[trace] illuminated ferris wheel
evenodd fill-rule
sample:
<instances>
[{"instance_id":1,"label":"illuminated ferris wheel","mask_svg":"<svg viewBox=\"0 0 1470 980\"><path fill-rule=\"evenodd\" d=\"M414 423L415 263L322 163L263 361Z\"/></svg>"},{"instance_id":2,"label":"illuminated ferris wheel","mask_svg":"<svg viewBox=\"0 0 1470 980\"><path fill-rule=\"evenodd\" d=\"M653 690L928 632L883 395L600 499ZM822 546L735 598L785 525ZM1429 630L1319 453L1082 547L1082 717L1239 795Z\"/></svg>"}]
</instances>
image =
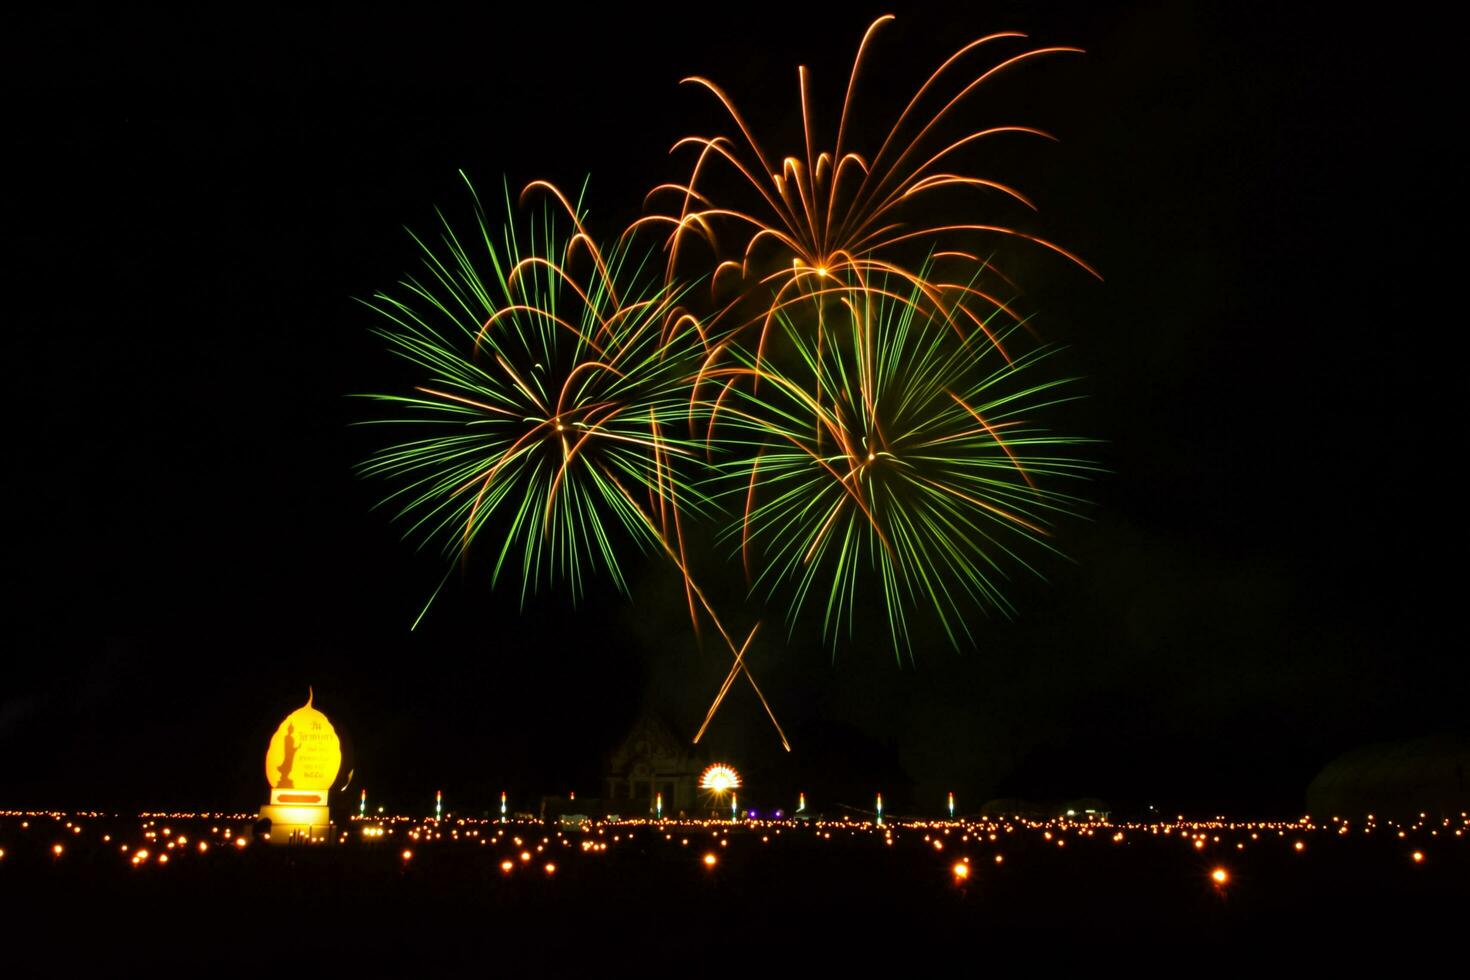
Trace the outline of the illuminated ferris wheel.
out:
<instances>
[{"instance_id":1,"label":"illuminated ferris wheel","mask_svg":"<svg viewBox=\"0 0 1470 980\"><path fill-rule=\"evenodd\" d=\"M718 763L709 766L703 771L699 779L699 788L719 795L738 789L742 785L740 776L734 768L726 764Z\"/></svg>"}]
</instances>

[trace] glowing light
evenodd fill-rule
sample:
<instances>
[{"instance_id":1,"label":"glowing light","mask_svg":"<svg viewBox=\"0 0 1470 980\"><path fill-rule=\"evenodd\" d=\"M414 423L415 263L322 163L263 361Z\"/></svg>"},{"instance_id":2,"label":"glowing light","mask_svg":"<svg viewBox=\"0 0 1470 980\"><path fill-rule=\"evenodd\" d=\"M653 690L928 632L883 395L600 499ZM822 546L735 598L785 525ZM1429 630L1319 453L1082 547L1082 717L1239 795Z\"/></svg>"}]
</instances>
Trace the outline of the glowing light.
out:
<instances>
[{"instance_id":1,"label":"glowing light","mask_svg":"<svg viewBox=\"0 0 1470 980\"><path fill-rule=\"evenodd\" d=\"M1424 859L1424 854L1420 851L1414 851L1411 856L1414 863L1422 863Z\"/></svg>"},{"instance_id":2,"label":"glowing light","mask_svg":"<svg viewBox=\"0 0 1470 980\"><path fill-rule=\"evenodd\" d=\"M714 867L717 862L717 856L711 852L705 854L702 859L704 864L708 867Z\"/></svg>"},{"instance_id":3,"label":"glowing light","mask_svg":"<svg viewBox=\"0 0 1470 980\"><path fill-rule=\"evenodd\" d=\"M737 771L731 766L721 763L709 765L702 773L699 780L699 788L718 794L738 789L742 786L742 781Z\"/></svg>"},{"instance_id":4,"label":"glowing light","mask_svg":"<svg viewBox=\"0 0 1470 980\"><path fill-rule=\"evenodd\" d=\"M365 788L361 792L360 798L359 815L360 817L365 816L367 801L367 794Z\"/></svg>"},{"instance_id":5,"label":"glowing light","mask_svg":"<svg viewBox=\"0 0 1470 980\"><path fill-rule=\"evenodd\" d=\"M269 745L265 760L265 776L272 790L272 803L326 804L325 795L338 774L341 762L340 740L327 717L313 706L314 694L309 690L308 702L288 715L280 724Z\"/></svg>"},{"instance_id":6,"label":"glowing light","mask_svg":"<svg viewBox=\"0 0 1470 980\"><path fill-rule=\"evenodd\" d=\"M663 811L663 807L662 792L656 793L655 810L656 819L662 819Z\"/></svg>"},{"instance_id":7,"label":"glowing light","mask_svg":"<svg viewBox=\"0 0 1470 980\"><path fill-rule=\"evenodd\" d=\"M881 792L877 794L876 803L876 822L881 825L883 821L883 803Z\"/></svg>"},{"instance_id":8,"label":"glowing light","mask_svg":"<svg viewBox=\"0 0 1470 980\"><path fill-rule=\"evenodd\" d=\"M406 849L402 851L401 856L404 861L408 861L412 859L413 855L413 851L410 849Z\"/></svg>"},{"instance_id":9,"label":"glowing light","mask_svg":"<svg viewBox=\"0 0 1470 980\"><path fill-rule=\"evenodd\" d=\"M53 845L52 849L53 855L57 857L61 856L64 850L63 845L59 843Z\"/></svg>"},{"instance_id":10,"label":"glowing light","mask_svg":"<svg viewBox=\"0 0 1470 980\"><path fill-rule=\"evenodd\" d=\"M556 869L556 865L553 863L547 863L545 866L545 872L549 875L555 873Z\"/></svg>"},{"instance_id":11,"label":"glowing light","mask_svg":"<svg viewBox=\"0 0 1470 980\"><path fill-rule=\"evenodd\" d=\"M503 789L500 795L500 805L499 809L500 813L501 821L505 822L507 814L507 793Z\"/></svg>"},{"instance_id":12,"label":"glowing light","mask_svg":"<svg viewBox=\"0 0 1470 980\"><path fill-rule=\"evenodd\" d=\"M1217 885L1222 886L1226 884L1229 880L1229 874L1223 867L1217 867L1211 873L1210 877Z\"/></svg>"},{"instance_id":13,"label":"glowing light","mask_svg":"<svg viewBox=\"0 0 1470 980\"><path fill-rule=\"evenodd\" d=\"M969 865L962 861L956 863L952 869L955 878L961 881L968 879L970 872Z\"/></svg>"},{"instance_id":14,"label":"glowing light","mask_svg":"<svg viewBox=\"0 0 1470 980\"><path fill-rule=\"evenodd\" d=\"M500 867L504 873L509 873L514 869L514 864L511 860L507 859L501 862Z\"/></svg>"},{"instance_id":15,"label":"glowing light","mask_svg":"<svg viewBox=\"0 0 1470 980\"><path fill-rule=\"evenodd\" d=\"M799 797L797 811L799 813L805 811L806 803L804 792L800 792Z\"/></svg>"},{"instance_id":16,"label":"glowing light","mask_svg":"<svg viewBox=\"0 0 1470 980\"><path fill-rule=\"evenodd\" d=\"M955 807L955 799L954 794L951 790L948 794L947 805L948 803L948 814L951 821L954 817Z\"/></svg>"},{"instance_id":17,"label":"glowing light","mask_svg":"<svg viewBox=\"0 0 1470 980\"><path fill-rule=\"evenodd\" d=\"M436 821L440 820L442 815L442 790L436 791L435 814Z\"/></svg>"}]
</instances>

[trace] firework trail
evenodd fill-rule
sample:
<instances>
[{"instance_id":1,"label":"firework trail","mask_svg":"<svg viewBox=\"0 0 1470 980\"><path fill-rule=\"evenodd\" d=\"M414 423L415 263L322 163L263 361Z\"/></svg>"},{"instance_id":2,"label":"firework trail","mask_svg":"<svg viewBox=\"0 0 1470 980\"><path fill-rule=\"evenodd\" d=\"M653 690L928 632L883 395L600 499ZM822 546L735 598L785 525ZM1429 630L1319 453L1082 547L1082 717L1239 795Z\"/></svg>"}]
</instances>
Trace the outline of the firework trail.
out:
<instances>
[{"instance_id":1,"label":"firework trail","mask_svg":"<svg viewBox=\"0 0 1470 980\"><path fill-rule=\"evenodd\" d=\"M424 433L381 449L359 468L364 476L387 478L400 485L384 501L423 543L437 542L444 556L458 562L482 541L494 553L493 582L512 572L521 582L522 597L537 587L565 587L578 599L591 575L604 571L624 594L629 590L619 555L628 546L665 553L680 570L695 628L701 611L710 618L776 723L737 646L691 575L684 554L683 515L708 512L708 501L688 478L702 464L704 447L688 438L690 380L706 350L699 322L679 308L680 291L661 284L624 244L604 253L586 232L577 206L552 185L536 182L571 217L572 233L563 239L549 205L532 222L524 244L508 220L498 240L476 194L474 237L463 240L444 218L437 247L417 238L425 271L400 282L397 296L379 292L367 305L386 321L376 331L394 352L430 375L411 395L369 395L394 413L373 422Z\"/></svg>"},{"instance_id":2,"label":"firework trail","mask_svg":"<svg viewBox=\"0 0 1470 980\"><path fill-rule=\"evenodd\" d=\"M858 47L830 144L819 147L806 68L797 71L803 145L784 157L769 152L731 98L708 78L685 79L713 94L734 126L730 134L685 137L672 149L694 155L687 180L654 187L642 216L605 253L583 227L581 206L544 181L527 187L548 196L523 241L509 222L496 233L476 198L476 235L463 242L445 221L436 247L421 241L425 273L371 300L389 348L432 376L409 396L373 396L396 411L378 423L414 428L416 435L374 454L361 471L399 484L388 500L413 535L457 563L479 541L493 550L493 579L515 572L523 590L561 586L580 597L590 576L605 573L626 594L625 550L662 553L679 569L694 630L707 616L732 654L732 664L694 740L699 741L734 682L744 674L781 732L745 661L761 617L741 640L729 632L691 573L684 523L720 521L758 603L783 602L791 630L811 607L820 606L824 638L835 647L865 606L880 610L896 657L912 656L911 616L930 614L956 647L974 643L971 612L1013 613L1004 586L1016 571L1035 571L1027 555L1051 549L1052 523L1083 507L1073 488L1097 470L1077 453L1089 440L1052 433L1045 420L1072 395L1072 379L1047 376L1052 349L1033 342L1026 319L1012 307L1017 286L994 265L988 251L1002 239L1021 240L1098 273L1072 251L1009 224L968 220L977 193L1036 208L1019 189L964 170L956 161L991 140L1050 135L1020 124L957 129L961 107L1000 72L1079 48L1018 46L1019 32L994 33L961 46L922 82L894 119L876 131L859 123L854 109L864 62L886 16L871 23ZM632 243L649 230L658 234L665 256L656 262ZM693 290L707 281L713 306L697 317ZM573 231L557 237L563 211Z\"/></svg>"},{"instance_id":3,"label":"firework trail","mask_svg":"<svg viewBox=\"0 0 1470 980\"><path fill-rule=\"evenodd\" d=\"M853 107L864 60L874 36L892 15L873 21L859 43L830 148L818 148L806 68L797 70L804 145L785 156L769 152L727 92L705 77L684 79L711 92L727 113L736 135L687 136L672 148L695 153L687 182L658 184L646 199L653 211L633 226L666 229L666 282L678 281L680 261L692 239L703 240L715 257L711 288L734 293L717 318L734 332L759 324L758 360L779 315L814 292L865 286L876 278L897 283L945 310L944 321L959 332L984 331L997 346L1003 342L990 323L996 310L1014 323L1021 319L990 282L997 277L1008 292L1014 286L975 247L998 236L1025 240L1060 255L1098 276L1089 264L1058 244L1006 225L959 221L929 221L915 208L947 192L994 192L1035 211L1035 204L1020 191L1000 181L948 169L961 151L994 139L1052 136L1031 126L1001 125L949 135L958 108L996 75L1039 58L1082 51L1071 47L1033 47L1008 55L995 55L983 70L965 68L971 61L1024 39L1023 33L1002 32L975 39L954 52L920 85L870 154L851 148L855 133L871 131L854 123ZM920 270L904 258L912 253L935 259ZM940 274L941 263L959 274Z\"/></svg>"},{"instance_id":4,"label":"firework trail","mask_svg":"<svg viewBox=\"0 0 1470 980\"><path fill-rule=\"evenodd\" d=\"M811 602L821 604L824 637L851 632L853 612L870 600L884 611L895 654L909 649L909 609L927 606L955 646L974 642L967 613L975 608L1010 614L1002 586L1012 568L1027 569L1026 550L1047 547L1051 522L1083 505L1068 489L1096 468L1073 453L1088 440L1051 434L1041 422L1057 404L1071 399L1068 379L1045 378L1040 370L1051 351L1043 347L1007 360L991 345L933 327L944 311L927 307L918 285L905 296L881 280L838 297L827 312L826 344L818 345L807 326L781 311L776 317L782 353L764 358L742 345L729 348L729 364L705 372L720 392L710 405L710 438L736 450L719 457L714 485L735 514L728 532L757 594L786 597L791 625ZM760 378L759 392L743 381Z\"/></svg>"}]
</instances>

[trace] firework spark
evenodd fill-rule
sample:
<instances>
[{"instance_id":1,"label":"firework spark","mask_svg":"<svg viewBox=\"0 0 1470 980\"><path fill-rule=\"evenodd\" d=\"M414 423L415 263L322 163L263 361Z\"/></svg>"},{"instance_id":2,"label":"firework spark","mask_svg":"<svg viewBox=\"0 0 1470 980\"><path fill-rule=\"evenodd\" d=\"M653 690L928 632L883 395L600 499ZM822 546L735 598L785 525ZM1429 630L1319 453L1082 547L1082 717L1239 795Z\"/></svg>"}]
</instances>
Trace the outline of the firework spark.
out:
<instances>
[{"instance_id":1,"label":"firework spark","mask_svg":"<svg viewBox=\"0 0 1470 980\"><path fill-rule=\"evenodd\" d=\"M687 569L681 514L702 512L708 503L687 477L702 461L701 445L688 438L689 387L705 348L699 322L678 307L679 292L661 284L623 244L605 254L583 228L579 209L552 185L537 182L571 216L572 234L560 239L550 207L531 223L525 248L508 220L498 243L477 194L475 236L466 243L443 218L438 247L419 239L425 273L400 282L400 295L377 294L368 305L388 322L376 331L392 350L431 376L412 395L370 395L397 411L377 424L407 427L422 435L386 447L361 466L363 475L387 477L401 485L387 497L412 536L438 543L446 556L462 562L476 541L497 536L492 582L510 567L520 574L522 597L539 586L565 586L579 598L590 575L604 570L624 594L629 588L618 555L626 545L664 553L680 569L695 629L701 611L711 619L790 749L738 646Z\"/></svg>"},{"instance_id":2,"label":"firework spark","mask_svg":"<svg viewBox=\"0 0 1470 980\"><path fill-rule=\"evenodd\" d=\"M975 607L1010 614L1002 586L1012 568L1030 568L1021 552L1048 544L1050 521L1080 508L1082 500L1057 488L1092 474L1095 467L1072 454L1085 440L1050 434L1036 419L1069 396L1066 379L1041 378L1037 369L1050 352L1046 347L1006 360L990 344L964 340L931 324L942 312L926 308L921 296L897 294L879 284L849 291L826 309L826 343L817 343L807 325L779 313L782 354L762 360L748 347L731 347L731 364L707 372L721 390L712 406L712 426L721 444L739 449L715 464L737 516L729 532L756 593L785 593L792 625L815 596L822 595L824 635L831 641L852 630L854 612L870 598L884 611L895 653L909 649L909 608L927 605L954 645L975 642L966 613ZM759 393L745 382L760 378Z\"/></svg>"},{"instance_id":3,"label":"firework spark","mask_svg":"<svg viewBox=\"0 0 1470 980\"><path fill-rule=\"evenodd\" d=\"M380 450L360 469L365 475L389 477L402 485L387 498L412 535L438 541L446 554L462 558L474 541L496 533L494 578L511 566L520 573L523 595L541 585L565 585L578 597L595 569L606 571L621 591L628 585L617 554L627 540L646 550L660 547L658 516L698 507L700 501L672 472L692 452L675 433L688 416L687 378L702 347L695 323L670 316L678 295L643 276L639 262L622 248L603 255L574 218L572 235L560 240L549 208L531 222L525 247L508 221L499 244L476 195L474 237L463 241L445 220L437 247L420 239L424 274L402 280L397 296L379 292L368 305L388 322L376 330L394 352L430 374L412 395L371 395L397 412L377 423L411 428L418 436Z\"/></svg>"},{"instance_id":4,"label":"firework spark","mask_svg":"<svg viewBox=\"0 0 1470 980\"><path fill-rule=\"evenodd\" d=\"M1011 292L1014 288L975 247L994 236L1026 240L1062 256L1097 276L1096 270L1066 248L1012 226L978 222L926 220L913 206L945 192L994 192L1035 211L1035 204L1021 192L997 180L949 171L953 159L964 150L988 140L1018 136L1054 138L1033 126L1003 125L967 131L956 138L944 136L958 106L997 74L1043 56L1081 52L1073 47L1035 47L994 60L981 72L958 76L973 53L986 53L1026 36L1015 32L996 33L971 41L952 54L920 85L870 156L850 148L854 97L869 44L891 15L873 21L859 44L830 149L817 149L807 69L797 70L804 146L785 157L767 151L730 96L706 77L684 79L711 92L724 108L739 135L689 136L676 142L674 151L693 150L695 159L687 182L659 184L647 197L654 211L633 226L666 227L666 281L674 281L688 239L703 239L719 258L712 277L714 288L734 281L736 298L720 312L724 317L754 293L764 297L749 320L736 317L734 331L759 322L758 359L778 315L792 304L832 288L864 287L876 277L899 282L944 310L944 319L963 332L982 330L1001 343L989 324L994 311L1016 322L1020 318L989 282L997 275ZM965 270L957 277L939 274L934 263L921 272L903 258L909 254L927 255ZM733 174L733 194L720 181L722 171ZM720 253L721 236L732 248ZM955 86L956 76L970 80Z\"/></svg>"},{"instance_id":5,"label":"firework spark","mask_svg":"<svg viewBox=\"0 0 1470 980\"><path fill-rule=\"evenodd\" d=\"M431 376L410 395L372 396L397 411L378 423L413 428L414 435L375 454L361 471L399 483L388 499L413 535L460 563L478 541L491 545L494 581L514 571L523 591L562 586L577 598L595 573L629 591L620 557L629 548L663 553L679 571L693 628L708 617L733 659L695 740L699 741L734 682L744 674L781 731L745 660L761 618L738 640L691 575L684 522L728 517L728 538L760 603L781 596L792 628L813 603L822 604L823 635L835 645L865 605L882 610L896 657L912 650L910 615L930 612L954 645L974 644L971 611L1012 612L1004 584L1034 548L1050 549L1051 522L1083 505L1066 488L1095 470L1074 452L1085 440L1053 434L1040 419L1071 396L1068 380L1044 377L1048 348L1016 343L1030 330L1011 304L1016 288L987 254L1002 239L1024 240L1098 274L1079 256L1010 222L973 220L969 195L984 193L1036 210L1030 199L1006 183L968 173L955 161L995 139L1051 136L1026 125L959 126L959 108L996 75L1041 57L1080 51L1069 47L1015 47L1019 32L992 33L960 47L923 81L892 122L863 147L854 106L865 58L887 15L871 23L857 49L831 143L819 148L807 70L798 71L803 146L784 157L769 152L726 92L705 77L685 80L712 93L728 115L734 135L688 136L673 149L695 155L687 182L658 185L644 201L651 209L606 252L585 232L580 205L542 181L549 202L517 240L514 221L495 231L477 200L475 235L463 242L445 221L436 245L421 242L425 272L368 303L388 324L378 331L394 351ZM658 262L632 245L641 229L661 229L665 257ZM714 301L710 316L690 312L692 287L706 278ZM684 277L703 250L714 258L694 282Z\"/></svg>"}]
</instances>

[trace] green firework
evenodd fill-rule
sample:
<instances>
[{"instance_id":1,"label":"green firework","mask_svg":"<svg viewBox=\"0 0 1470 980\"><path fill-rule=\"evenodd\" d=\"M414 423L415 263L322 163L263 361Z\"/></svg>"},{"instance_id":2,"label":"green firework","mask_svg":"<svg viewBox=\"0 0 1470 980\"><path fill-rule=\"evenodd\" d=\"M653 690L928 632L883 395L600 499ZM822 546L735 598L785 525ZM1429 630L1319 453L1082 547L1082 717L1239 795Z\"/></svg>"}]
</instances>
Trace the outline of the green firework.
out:
<instances>
[{"instance_id":1,"label":"green firework","mask_svg":"<svg viewBox=\"0 0 1470 980\"><path fill-rule=\"evenodd\" d=\"M1007 360L1000 345L1021 325L965 336L919 289L903 295L877 283L843 292L834 300L796 304L778 313L776 353L732 347L725 365L705 372L715 390L713 428L731 452L718 464L720 497L736 515L727 534L740 550L754 593L785 596L792 626L812 602L822 605L823 634L831 642L853 630L854 610L871 601L883 609L896 654L910 649L910 611L930 609L954 646L974 642L968 615L977 609L1011 615L1004 588L1014 569L1032 570L1027 553L1050 549L1049 526L1056 517L1076 512L1084 501L1064 490L1096 469L1073 453L1088 440L1052 434L1038 421L1055 405L1072 399L1068 379L1047 378L1039 368L1052 351L1044 348Z\"/></svg>"},{"instance_id":2,"label":"green firework","mask_svg":"<svg viewBox=\"0 0 1470 980\"><path fill-rule=\"evenodd\" d=\"M518 231L507 194L507 221L493 226L475 196L475 223L464 237L443 218L437 243L418 238L424 270L366 304L382 318L376 331L393 351L423 371L423 380L411 393L370 395L392 413L373 422L405 433L360 466L361 474L388 479L397 487L384 499L421 545L432 543L454 561L479 544L493 557L493 578L512 573L521 580L522 597L540 586L566 587L578 598L592 575L605 571L622 592L628 590L619 555L630 545L639 550L659 549L672 511L701 507L698 493L688 489L687 468L699 457L687 436L692 418L689 381L702 350L698 324L678 307L679 291L661 285L656 270L622 243L603 253L584 232L578 206L561 215L550 204Z\"/></svg>"}]
</instances>

